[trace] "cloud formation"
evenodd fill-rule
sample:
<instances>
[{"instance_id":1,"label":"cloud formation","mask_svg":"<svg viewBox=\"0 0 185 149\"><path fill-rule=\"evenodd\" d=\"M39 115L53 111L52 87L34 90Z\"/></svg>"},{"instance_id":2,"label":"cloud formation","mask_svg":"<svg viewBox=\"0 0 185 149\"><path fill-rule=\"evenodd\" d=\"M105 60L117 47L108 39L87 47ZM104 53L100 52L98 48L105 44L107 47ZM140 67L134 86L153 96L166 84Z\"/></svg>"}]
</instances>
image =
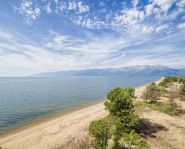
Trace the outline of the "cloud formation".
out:
<instances>
[{"instance_id":1,"label":"cloud formation","mask_svg":"<svg viewBox=\"0 0 185 149\"><path fill-rule=\"evenodd\" d=\"M0 19L4 19L0 25L0 60L1 76L27 75L47 71L51 71L77 69L96 68L118 67L134 65L143 65L148 64L155 65L162 64L171 67L184 67L185 62L184 58L185 54L184 42L185 42L185 0L150 0L146 2L137 0L127 1L101 1L69 0L41 0L21 0L15 4L13 0L11 6L6 5L8 12L5 13L0 10ZM7 18L10 20L15 18L15 24L8 24ZM6 14L5 18L2 14Z\"/></svg>"}]
</instances>

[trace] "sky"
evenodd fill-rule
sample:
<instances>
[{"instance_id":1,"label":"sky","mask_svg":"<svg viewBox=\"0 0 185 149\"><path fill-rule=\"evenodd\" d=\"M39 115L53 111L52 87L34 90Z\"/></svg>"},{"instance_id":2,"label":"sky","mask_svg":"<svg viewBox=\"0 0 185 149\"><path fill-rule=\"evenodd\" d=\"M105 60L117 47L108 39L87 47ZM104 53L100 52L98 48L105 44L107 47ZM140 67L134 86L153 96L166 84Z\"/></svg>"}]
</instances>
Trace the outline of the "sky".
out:
<instances>
[{"instance_id":1,"label":"sky","mask_svg":"<svg viewBox=\"0 0 185 149\"><path fill-rule=\"evenodd\" d=\"M96 68L114 68L137 65L163 65L175 68L185 68L185 0L0 0L0 76L26 76L32 74L49 71L74 70Z\"/></svg>"}]
</instances>

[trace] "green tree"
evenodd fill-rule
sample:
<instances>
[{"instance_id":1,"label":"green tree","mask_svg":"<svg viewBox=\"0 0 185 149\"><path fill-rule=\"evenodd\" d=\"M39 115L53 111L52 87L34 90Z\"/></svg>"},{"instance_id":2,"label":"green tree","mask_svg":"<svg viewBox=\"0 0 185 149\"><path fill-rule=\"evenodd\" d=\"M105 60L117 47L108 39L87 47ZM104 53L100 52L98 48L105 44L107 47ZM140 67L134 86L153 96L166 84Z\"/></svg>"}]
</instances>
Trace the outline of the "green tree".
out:
<instances>
[{"instance_id":1,"label":"green tree","mask_svg":"<svg viewBox=\"0 0 185 149\"><path fill-rule=\"evenodd\" d=\"M161 96L161 92L159 88L156 84L152 83L148 85L145 90L143 94L143 99L144 97L146 104L147 102L148 99L154 100L156 100Z\"/></svg>"},{"instance_id":2,"label":"green tree","mask_svg":"<svg viewBox=\"0 0 185 149\"><path fill-rule=\"evenodd\" d=\"M114 147L112 147L116 149L120 148L120 144L119 142L124 133L130 133L133 129L133 128L138 122L138 117L135 113L134 115L134 107L133 102L135 91L133 88L127 87L129 88L117 88L113 89L108 93L107 97L107 101L105 102L105 106L108 111L114 122L115 127L113 135L114 135Z\"/></svg>"},{"instance_id":3,"label":"green tree","mask_svg":"<svg viewBox=\"0 0 185 149\"><path fill-rule=\"evenodd\" d=\"M106 117L107 118L99 119L101 120L92 121L89 126L89 130L90 134L94 137L93 147L96 149L107 149L108 143L109 138L110 140L111 134L111 123L110 119Z\"/></svg>"},{"instance_id":4,"label":"green tree","mask_svg":"<svg viewBox=\"0 0 185 149\"><path fill-rule=\"evenodd\" d=\"M134 145L138 143L139 143L140 138L140 134L139 136L135 131L136 130L133 130L129 133L125 133L123 136L122 140L128 147L127 148L131 149L132 147L132 145Z\"/></svg>"},{"instance_id":5,"label":"green tree","mask_svg":"<svg viewBox=\"0 0 185 149\"><path fill-rule=\"evenodd\" d=\"M180 88L180 95L185 95L185 84L184 82Z\"/></svg>"}]
</instances>

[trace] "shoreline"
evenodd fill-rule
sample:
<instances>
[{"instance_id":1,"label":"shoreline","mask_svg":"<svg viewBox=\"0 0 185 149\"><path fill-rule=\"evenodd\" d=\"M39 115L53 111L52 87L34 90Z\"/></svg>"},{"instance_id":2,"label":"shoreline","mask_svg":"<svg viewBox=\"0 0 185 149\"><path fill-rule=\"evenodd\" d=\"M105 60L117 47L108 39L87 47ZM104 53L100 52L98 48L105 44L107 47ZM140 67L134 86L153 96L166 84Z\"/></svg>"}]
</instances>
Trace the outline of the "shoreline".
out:
<instances>
[{"instance_id":1,"label":"shoreline","mask_svg":"<svg viewBox=\"0 0 185 149\"><path fill-rule=\"evenodd\" d=\"M39 119L39 118L34 120L28 124L28 123L21 124L17 125L14 129L13 127L11 131L10 129L9 132L4 134L0 134L0 146L1 144L1 140L3 139L11 136L21 132L25 130L33 128L48 122L52 121L56 119L61 118L68 115L69 114L71 114L78 111L85 109L89 107L94 106L101 103L104 103L105 99L104 97L104 99L100 99L96 101L83 104L84 105L78 105L67 109L62 111L59 111L55 113L45 116L45 118ZM21 127L18 127L19 126Z\"/></svg>"},{"instance_id":2,"label":"shoreline","mask_svg":"<svg viewBox=\"0 0 185 149\"><path fill-rule=\"evenodd\" d=\"M41 121L37 120L35 122L31 123L30 124L20 128L15 131L0 137L0 146L7 148L16 149L24 148L29 149L36 148L40 149L41 148L48 149L61 147L58 145L65 145L69 140L69 136L72 139L79 137L82 134L87 134L88 125L92 121L105 116L107 113L103 104L106 98L95 101L94 103L89 103L82 105L76 106L65 111L60 112L55 115L51 115L45 119L39 120ZM139 98L145 88L150 82L141 86L135 87L135 93L138 100ZM158 82L162 80L162 76L161 78L153 82Z\"/></svg>"},{"instance_id":3,"label":"shoreline","mask_svg":"<svg viewBox=\"0 0 185 149\"><path fill-rule=\"evenodd\" d=\"M63 145L70 140L78 137L82 134L86 134L89 123L94 120L98 118L104 117L107 113L104 108L104 105L102 101L98 103L90 106L90 105L84 108L59 117L41 124L34 126L31 127L16 133L10 135L1 139L0 140L0 146L4 148L13 149L36 149L34 148L43 149L41 148L46 149L57 148L62 147L58 145Z\"/></svg>"}]
</instances>

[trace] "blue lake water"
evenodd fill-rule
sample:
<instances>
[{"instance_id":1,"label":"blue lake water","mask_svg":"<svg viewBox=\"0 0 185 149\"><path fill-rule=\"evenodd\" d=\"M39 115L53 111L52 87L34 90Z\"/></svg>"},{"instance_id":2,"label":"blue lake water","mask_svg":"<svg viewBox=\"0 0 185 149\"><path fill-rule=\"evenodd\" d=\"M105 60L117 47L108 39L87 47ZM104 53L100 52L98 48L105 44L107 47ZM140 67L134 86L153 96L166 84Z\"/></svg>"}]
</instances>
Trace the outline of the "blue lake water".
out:
<instances>
[{"instance_id":1,"label":"blue lake water","mask_svg":"<svg viewBox=\"0 0 185 149\"><path fill-rule=\"evenodd\" d=\"M9 133L22 126L28 125L30 123L46 118L51 115L57 114L81 105L84 105L95 102L104 98L109 90L115 87L122 87L131 86L135 87L140 86L146 83L151 82L160 78L159 76L154 76L146 77L142 76L136 77L121 77L117 76L115 77L71 77L49 78L0 78L0 136Z\"/></svg>"}]
</instances>

